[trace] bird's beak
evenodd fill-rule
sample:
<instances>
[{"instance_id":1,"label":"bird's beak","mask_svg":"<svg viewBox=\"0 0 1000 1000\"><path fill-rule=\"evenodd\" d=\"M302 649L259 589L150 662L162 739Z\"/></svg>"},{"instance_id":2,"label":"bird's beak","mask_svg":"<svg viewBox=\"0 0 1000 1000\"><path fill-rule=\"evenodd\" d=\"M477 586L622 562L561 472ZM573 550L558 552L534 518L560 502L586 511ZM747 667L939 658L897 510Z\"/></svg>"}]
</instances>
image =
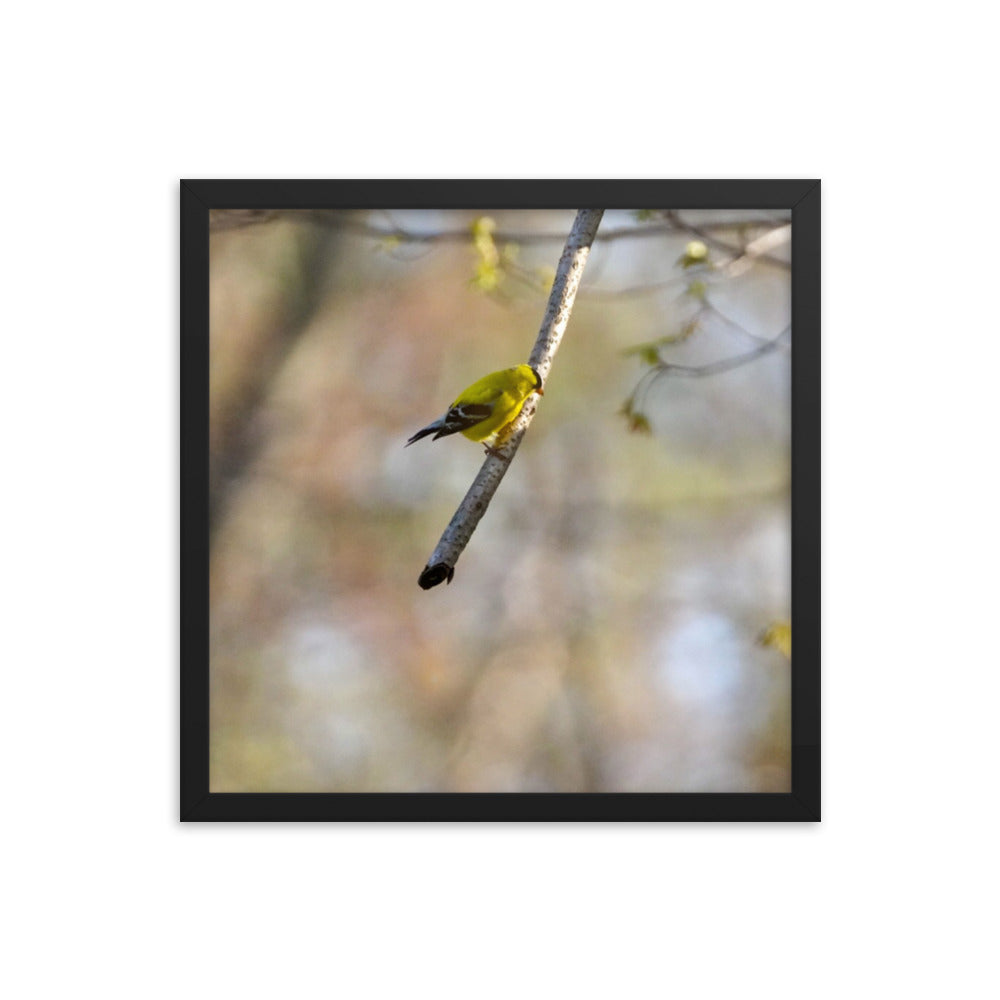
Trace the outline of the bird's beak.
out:
<instances>
[{"instance_id":1,"label":"bird's beak","mask_svg":"<svg viewBox=\"0 0 1000 1000\"><path fill-rule=\"evenodd\" d=\"M544 395L544 391L542 388L538 388L534 391L539 395Z\"/></svg>"}]
</instances>

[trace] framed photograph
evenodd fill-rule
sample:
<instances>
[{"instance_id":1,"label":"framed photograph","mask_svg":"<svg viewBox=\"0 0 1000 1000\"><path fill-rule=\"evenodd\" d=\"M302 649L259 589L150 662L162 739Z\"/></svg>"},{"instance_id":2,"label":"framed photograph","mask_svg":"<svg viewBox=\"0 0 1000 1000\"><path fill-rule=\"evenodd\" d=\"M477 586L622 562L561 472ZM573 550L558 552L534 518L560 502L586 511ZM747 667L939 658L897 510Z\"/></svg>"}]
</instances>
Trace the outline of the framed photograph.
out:
<instances>
[{"instance_id":1,"label":"framed photograph","mask_svg":"<svg viewBox=\"0 0 1000 1000\"><path fill-rule=\"evenodd\" d=\"M181 181L181 819L188 821L818 821L820 817L820 190L819 181L190 181Z\"/></svg>"}]
</instances>

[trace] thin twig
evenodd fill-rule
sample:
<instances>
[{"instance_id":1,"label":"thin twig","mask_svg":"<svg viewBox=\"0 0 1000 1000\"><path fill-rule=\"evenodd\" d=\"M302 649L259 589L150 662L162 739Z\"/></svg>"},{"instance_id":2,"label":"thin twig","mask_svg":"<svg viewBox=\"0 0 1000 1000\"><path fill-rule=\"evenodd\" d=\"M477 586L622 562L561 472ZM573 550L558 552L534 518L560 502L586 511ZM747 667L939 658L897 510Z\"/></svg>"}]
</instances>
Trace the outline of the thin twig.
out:
<instances>
[{"instance_id":1,"label":"thin twig","mask_svg":"<svg viewBox=\"0 0 1000 1000\"><path fill-rule=\"evenodd\" d=\"M747 256L785 270L790 270L791 266L790 262L772 256L766 253L752 251L749 246L738 246L714 236L711 227L704 225L696 225L681 219L676 210L667 210L664 214L664 218L678 229L697 237L707 244L730 255L732 259L725 262L722 266L730 268ZM781 233L781 242L785 242L790 232L790 226L783 225L778 228ZM740 227L733 225L734 230Z\"/></svg>"},{"instance_id":2,"label":"thin twig","mask_svg":"<svg viewBox=\"0 0 1000 1000\"><path fill-rule=\"evenodd\" d=\"M417 233L400 225L383 209L381 214L389 222L387 226L373 224L344 210L302 209L240 210L218 209L211 212L210 226L213 230L247 226L281 219L308 221L365 235L377 240L397 240L402 243L422 244L466 242L470 241L470 229L465 227ZM705 222L696 227L667 211L662 222L648 222L601 231L599 242L603 244L625 239L652 237L683 233L703 237L707 234L745 230L767 230L787 223L765 218L749 218L720 222ZM506 231L499 229L492 235L497 243L537 244L557 241L563 238L559 233L531 231ZM739 252L735 246L715 240L716 245L728 252Z\"/></svg>"},{"instance_id":3,"label":"thin twig","mask_svg":"<svg viewBox=\"0 0 1000 1000\"><path fill-rule=\"evenodd\" d=\"M700 365L683 365L660 361L653 365L642 375L629 396L623 412L631 416L642 413L646 397L652 387L661 377L668 376L691 377L708 377L729 371L750 363L762 356L776 350L788 350L786 336L791 333L791 324L785 326L779 334L770 339L760 341L759 346L747 352Z\"/></svg>"},{"instance_id":4,"label":"thin twig","mask_svg":"<svg viewBox=\"0 0 1000 1000\"><path fill-rule=\"evenodd\" d=\"M751 332L721 311L706 299L699 312L699 320L702 316L715 317L721 325L735 333L759 344L771 343L775 339L779 340L783 336L784 331L775 338L764 337Z\"/></svg>"},{"instance_id":5,"label":"thin twig","mask_svg":"<svg viewBox=\"0 0 1000 1000\"><path fill-rule=\"evenodd\" d=\"M659 363L654 369L656 375L673 374L690 377L704 377L722 373L737 368L750 362L763 355L784 347L783 339L792 329L787 325L776 337L761 342L758 347L745 353L698 366L687 366L664 362Z\"/></svg>"},{"instance_id":6,"label":"thin twig","mask_svg":"<svg viewBox=\"0 0 1000 1000\"><path fill-rule=\"evenodd\" d=\"M488 456L420 575L418 582L423 589L428 589L453 578L455 565L490 503L519 446L536 410L538 396L532 396L524 406L505 441ZM528 362L539 374L545 385L556 352L566 329L588 256L604 211L600 209L583 209L578 212L564 246L540 330Z\"/></svg>"}]
</instances>

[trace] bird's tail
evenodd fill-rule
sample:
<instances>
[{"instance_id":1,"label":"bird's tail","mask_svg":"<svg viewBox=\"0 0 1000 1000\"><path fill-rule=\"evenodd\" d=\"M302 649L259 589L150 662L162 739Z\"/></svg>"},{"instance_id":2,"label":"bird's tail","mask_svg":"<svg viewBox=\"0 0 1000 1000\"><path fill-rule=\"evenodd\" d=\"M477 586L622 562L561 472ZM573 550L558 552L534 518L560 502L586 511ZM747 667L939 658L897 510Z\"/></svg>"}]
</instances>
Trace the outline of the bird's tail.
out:
<instances>
[{"instance_id":1,"label":"bird's tail","mask_svg":"<svg viewBox=\"0 0 1000 1000\"><path fill-rule=\"evenodd\" d=\"M406 443L405 448L417 441L442 429L444 421L439 419L415 433Z\"/></svg>"}]
</instances>

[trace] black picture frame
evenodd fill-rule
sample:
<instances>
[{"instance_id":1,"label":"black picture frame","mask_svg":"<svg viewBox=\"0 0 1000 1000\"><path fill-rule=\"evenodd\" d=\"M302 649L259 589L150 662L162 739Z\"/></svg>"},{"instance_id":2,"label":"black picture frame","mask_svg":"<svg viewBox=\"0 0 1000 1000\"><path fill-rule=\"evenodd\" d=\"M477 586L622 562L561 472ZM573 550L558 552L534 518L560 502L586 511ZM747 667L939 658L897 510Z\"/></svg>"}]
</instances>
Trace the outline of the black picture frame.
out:
<instances>
[{"instance_id":1,"label":"black picture frame","mask_svg":"<svg viewBox=\"0 0 1000 1000\"><path fill-rule=\"evenodd\" d=\"M180 817L182 821L819 821L820 815L820 188L819 180L424 181L304 180L185 180L180 182L180 394ZM790 209L792 214L792 528L792 621L795 643L791 685L791 793L391 793L345 794L212 793L209 789L209 464L209 212L215 209L470 208L575 208L584 205L624 208L652 205L683 209Z\"/></svg>"}]
</instances>

